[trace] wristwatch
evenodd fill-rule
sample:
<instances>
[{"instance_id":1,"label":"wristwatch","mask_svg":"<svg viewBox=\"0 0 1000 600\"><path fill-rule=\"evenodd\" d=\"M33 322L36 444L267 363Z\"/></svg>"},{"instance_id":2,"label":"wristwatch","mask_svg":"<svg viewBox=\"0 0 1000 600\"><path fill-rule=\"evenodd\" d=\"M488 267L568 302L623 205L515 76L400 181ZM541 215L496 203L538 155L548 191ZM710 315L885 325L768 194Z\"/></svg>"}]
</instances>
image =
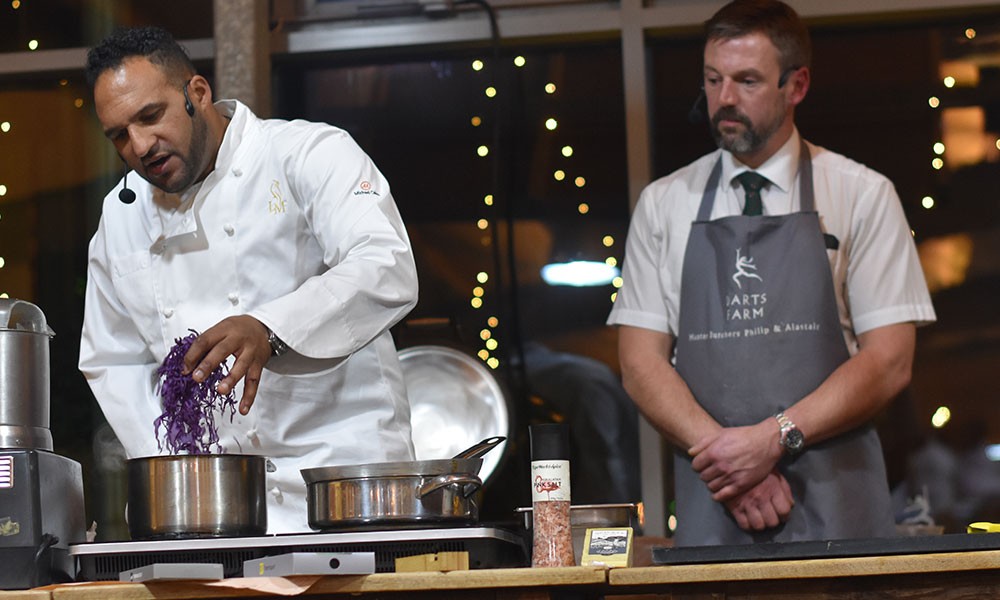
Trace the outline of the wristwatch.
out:
<instances>
[{"instance_id":1,"label":"wristwatch","mask_svg":"<svg viewBox=\"0 0 1000 600\"><path fill-rule=\"evenodd\" d=\"M797 455L804 447L804 436L794 423L782 412L778 412L775 416L780 428L780 434L779 443L789 455Z\"/></svg>"},{"instance_id":2,"label":"wristwatch","mask_svg":"<svg viewBox=\"0 0 1000 600\"><path fill-rule=\"evenodd\" d=\"M270 328L265 326L271 351L272 356L278 357L288 352L289 347L286 343L276 336Z\"/></svg>"}]
</instances>

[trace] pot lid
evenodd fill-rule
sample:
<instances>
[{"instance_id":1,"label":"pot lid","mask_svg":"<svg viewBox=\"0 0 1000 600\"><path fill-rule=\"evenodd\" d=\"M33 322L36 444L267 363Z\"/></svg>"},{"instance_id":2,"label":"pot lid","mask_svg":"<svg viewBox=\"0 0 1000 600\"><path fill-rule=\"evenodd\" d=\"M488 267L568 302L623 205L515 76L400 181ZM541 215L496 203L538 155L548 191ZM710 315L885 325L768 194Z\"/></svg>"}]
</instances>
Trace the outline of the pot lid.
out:
<instances>
[{"instance_id":1,"label":"pot lid","mask_svg":"<svg viewBox=\"0 0 1000 600\"><path fill-rule=\"evenodd\" d=\"M21 300L8 298L0 298L0 331L19 331L43 334L51 337L56 335L48 325L44 314L40 308L32 303Z\"/></svg>"},{"instance_id":2,"label":"pot lid","mask_svg":"<svg viewBox=\"0 0 1000 600\"><path fill-rule=\"evenodd\" d=\"M403 461L355 465L333 466L303 469L299 472L307 484L326 481L336 481L350 479L382 477L406 477L435 476L456 473L478 474L483 464L483 459L440 459L442 460Z\"/></svg>"},{"instance_id":3,"label":"pot lid","mask_svg":"<svg viewBox=\"0 0 1000 600\"><path fill-rule=\"evenodd\" d=\"M421 345L402 349L398 352L411 408L412 437L417 461L427 461L451 457L481 440L495 436L509 437L509 420L506 394L491 370L479 359L447 346ZM506 442L502 442L484 457L479 475L485 484L504 456Z\"/></svg>"}]
</instances>

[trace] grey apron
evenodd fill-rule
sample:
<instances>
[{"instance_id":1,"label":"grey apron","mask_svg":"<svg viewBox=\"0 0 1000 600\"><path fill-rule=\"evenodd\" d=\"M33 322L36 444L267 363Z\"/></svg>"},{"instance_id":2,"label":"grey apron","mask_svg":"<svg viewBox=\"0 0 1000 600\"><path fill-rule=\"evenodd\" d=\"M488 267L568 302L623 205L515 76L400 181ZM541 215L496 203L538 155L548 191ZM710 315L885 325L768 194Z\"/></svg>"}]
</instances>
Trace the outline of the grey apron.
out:
<instances>
[{"instance_id":1,"label":"grey apron","mask_svg":"<svg viewBox=\"0 0 1000 600\"><path fill-rule=\"evenodd\" d=\"M842 333L824 239L814 205L811 156L803 140L799 162L800 212L779 216L732 216L709 221L721 172L721 160L717 162L706 185L696 221L692 225L683 265L676 367L701 406L724 427L755 424L792 405L818 387L849 355ZM833 439L808 447L797 457L785 456L777 466L789 483L796 503L787 522L765 532L749 533L740 529L723 504L715 502L684 451L674 452L677 521L676 546L892 536L894 525L882 451L877 434L870 424Z\"/></svg>"}]
</instances>

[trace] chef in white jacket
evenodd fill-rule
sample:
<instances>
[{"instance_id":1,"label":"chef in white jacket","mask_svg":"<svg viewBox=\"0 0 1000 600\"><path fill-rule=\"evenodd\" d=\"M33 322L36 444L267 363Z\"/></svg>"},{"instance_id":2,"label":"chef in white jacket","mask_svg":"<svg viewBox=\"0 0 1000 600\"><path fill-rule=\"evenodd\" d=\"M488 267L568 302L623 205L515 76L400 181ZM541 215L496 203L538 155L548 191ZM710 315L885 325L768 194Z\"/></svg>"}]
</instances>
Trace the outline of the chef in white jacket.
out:
<instances>
[{"instance_id":1,"label":"chef in white jacket","mask_svg":"<svg viewBox=\"0 0 1000 600\"><path fill-rule=\"evenodd\" d=\"M210 86L167 32L153 27L118 31L88 53L87 74L100 124L127 166L126 177L105 199L99 227L91 242L80 367L129 457L163 454L167 449L154 433L154 421L162 411L154 373L176 341L195 330L201 333L185 358L185 368L198 382L224 361L230 370L218 391L235 393L240 409L233 419L217 418L220 442L226 452L266 455L276 468L268 474L269 533L308 531L304 483L299 468L414 459L408 404L396 351L388 329L410 311L417 299L417 277L408 238L385 178L346 132L325 124L260 119L234 99L214 103Z\"/></svg>"}]
</instances>

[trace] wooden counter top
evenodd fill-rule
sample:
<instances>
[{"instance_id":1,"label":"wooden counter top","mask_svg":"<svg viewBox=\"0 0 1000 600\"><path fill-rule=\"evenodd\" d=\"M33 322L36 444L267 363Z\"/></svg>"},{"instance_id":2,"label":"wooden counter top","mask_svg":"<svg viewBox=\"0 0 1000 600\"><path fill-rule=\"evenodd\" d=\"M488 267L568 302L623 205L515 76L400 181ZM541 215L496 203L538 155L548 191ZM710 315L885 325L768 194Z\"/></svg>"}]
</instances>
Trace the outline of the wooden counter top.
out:
<instances>
[{"instance_id":1,"label":"wooden counter top","mask_svg":"<svg viewBox=\"0 0 1000 600\"><path fill-rule=\"evenodd\" d=\"M81 585L57 586L52 591L52 600L149 600L248 597L283 593L310 596L364 595L391 592L433 592L438 594L448 591L495 590L523 591L545 589L544 598L550 590L573 588L605 589L607 581L607 570L588 567L570 567L566 568L533 568L489 569L443 572L395 573L380 573L364 576L345 576L231 579L220 582L161 582L139 583L97 582ZM280 590L274 586L281 581L293 584L300 589L290 587ZM506 597L517 598L516 593Z\"/></svg>"},{"instance_id":2,"label":"wooden counter top","mask_svg":"<svg viewBox=\"0 0 1000 600\"><path fill-rule=\"evenodd\" d=\"M932 598L939 600L1000 597L1000 549L958 552L797 560L776 560L749 562L604 569L587 567L490 569L445 572L381 573L364 576L343 576L271 578L237 578L214 582L163 582L139 583L99 582L59 585L36 590L0 592L0 600L188 600L300 595L304 598L383 598L431 599L542 600L572 592L574 597L591 599L642 594L667 595L674 600L712 598L808 598L812 600L872 598Z\"/></svg>"},{"instance_id":3,"label":"wooden counter top","mask_svg":"<svg viewBox=\"0 0 1000 600\"><path fill-rule=\"evenodd\" d=\"M955 572L991 569L1000 569L1000 550L949 553L839 558L686 565L677 565L610 570L609 582L612 586L725 581L826 578L942 572Z\"/></svg>"},{"instance_id":4,"label":"wooden counter top","mask_svg":"<svg viewBox=\"0 0 1000 600\"><path fill-rule=\"evenodd\" d=\"M51 600L51 594L48 590L34 589L28 590L18 590L0 591L0 599L5 600Z\"/></svg>"}]
</instances>

